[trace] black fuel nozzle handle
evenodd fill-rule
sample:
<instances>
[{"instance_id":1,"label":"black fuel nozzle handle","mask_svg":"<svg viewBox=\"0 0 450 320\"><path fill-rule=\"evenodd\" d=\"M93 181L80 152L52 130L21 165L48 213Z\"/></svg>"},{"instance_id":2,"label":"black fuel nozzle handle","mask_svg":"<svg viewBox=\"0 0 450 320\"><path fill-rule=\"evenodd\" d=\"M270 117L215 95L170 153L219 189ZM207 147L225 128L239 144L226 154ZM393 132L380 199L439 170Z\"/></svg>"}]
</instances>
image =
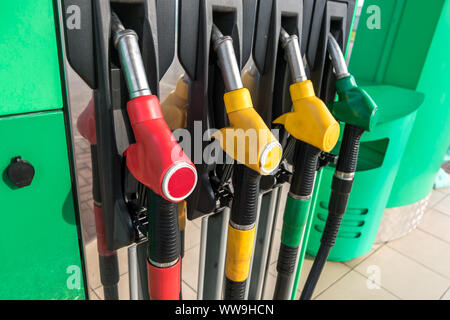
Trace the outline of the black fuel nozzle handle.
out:
<instances>
[{"instance_id":1,"label":"black fuel nozzle handle","mask_svg":"<svg viewBox=\"0 0 450 320\"><path fill-rule=\"evenodd\" d=\"M360 145L360 140L364 130L358 127L351 125L346 125L344 131L343 139L335 172L332 180L331 193L329 205L329 213L326 225L322 236L321 243L330 247L334 246L341 221L347 207L348 201L352 188L357 165L357 161Z\"/></svg>"},{"instance_id":2,"label":"black fuel nozzle handle","mask_svg":"<svg viewBox=\"0 0 450 320\"><path fill-rule=\"evenodd\" d=\"M169 201L160 196L149 189L147 189L148 205L148 254L149 262L153 265L162 268L174 265L178 261L181 251L181 243L178 220L178 204Z\"/></svg>"}]
</instances>

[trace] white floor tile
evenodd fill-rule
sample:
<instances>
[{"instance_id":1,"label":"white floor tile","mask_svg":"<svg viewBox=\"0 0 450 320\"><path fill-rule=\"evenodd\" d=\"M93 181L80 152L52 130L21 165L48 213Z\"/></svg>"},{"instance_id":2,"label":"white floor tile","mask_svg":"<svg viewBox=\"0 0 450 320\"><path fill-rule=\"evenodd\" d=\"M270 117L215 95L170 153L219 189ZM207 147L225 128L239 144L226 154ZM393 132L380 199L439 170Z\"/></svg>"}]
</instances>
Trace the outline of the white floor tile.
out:
<instances>
[{"instance_id":1,"label":"white floor tile","mask_svg":"<svg viewBox=\"0 0 450 320\"><path fill-rule=\"evenodd\" d=\"M200 244L201 230L201 229L196 226L193 222L187 221L185 231L185 250L188 250Z\"/></svg>"},{"instance_id":2,"label":"white floor tile","mask_svg":"<svg viewBox=\"0 0 450 320\"><path fill-rule=\"evenodd\" d=\"M448 215L450 215L450 194L447 195L447 196L438 202L433 206L433 208L439 211Z\"/></svg>"},{"instance_id":3,"label":"white floor tile","mask_svg":"<svg viewBox=\"0 0 450 320\"><path fill-rule=\"evenodd\" d=\"M189 286L195 290L197 290L198 273L199 261L199 252L200 246L195 247L185 251L185 255L183 259L182 278Z\"/></svg>"},{"instance_id":4,"label":"white floor tile","mask_svg":"<svg viewBox=\"0 0 450 320\"><path fill-rule=\"evenodd\" d=\"M362 262L369 257L377 250L385 244L379 243L373 245L371 250L369 252L362 256L345 262L343 263L351 268L354 268Z\"/></svg>"},{"instance_id":5,"label":"white floor tile","mask_svg":"<svg viewBox=\"0 0 450 320\"><path fill-rule=\"evenodd\" d=\"M397 297L381 287L374 287L367 278L352 270L332 286L314 299L319 300L398 300Z\"/></svg>"},{"instance_id":6,"label":"white floor tile","mask_svg":"<svg viewBox=\"0 0 450 320\"><path fill-rule=\"evenodd\" d=\"M441 298L441 300L450 300L450 287L449 287L446 292Z\"/></svg>"},{"instance_id":7,"label":"white floor tile","mask_svg":"<svg viewBox=\"0 0 450 320\"><path fill-rule=\"evenodd\" d=\"M418 228L437 237L450 243L450 216L449 216L438 211L433 209L428 209L425 213L418 226Z\"/></svg>"},{"instance_id":8,"label":"white floor tile","mask_svg":"<svg viewBox=\"0 0 450 320\"><path fill-rule=\"evenodd\" d=\"M317 296L331 286L342 277L351 270L351 268L340 262L327 261L324 267L314 292L313 298ZM305 259L302 269L302 271L297 291L300 292L304 285L306 281L314 260Z\"/></svg>"},{"instance_id":9,"label":"white floor tile","mask_svg":"<svg viewBox=\"0 0 450 320\"><path fill-rule=\"evenodd\" d=\"M182 283L182 296L183 300L196 300L197 298L197 293L188 286L184 280Z\"/></svg>"},{"instance_id":10,"label":"white floor tile","mask_svg":"<svg viewBox=\"0 0 450 320\"><path fill-rule=\"evenodd\" d=\"M375 284L379 285L401 299L439 299L448 287L450 283L447 279L435 273L422 265L387 246L383 246L367 259L354 269L369 279Z\"/></svg>"},{"instance_id":11,"label":"white floor tile","mask_svg":"<svg viewBox=\"0 0 450 320\"><path fill-rule=\"evenodd\" d=\"M445 195L447 194L437 191L439 190L432 190L430 197L428 201L428 207L432 207L434 206L440 201L447 196Z\"/></svg>"},{"instance_id":12,"label":"white floor tile","mask_svg":"<svg viewBox=\"0 0 450 320\"><path fill-rule=\"evenodd\" d=\"M450 244L429 234L424 232L420 229L416 229L408 235L400 239L388 243L387 246L392 248L424 265L424 266L445 277L450 280Z\"/></svg>"}]
</instances>

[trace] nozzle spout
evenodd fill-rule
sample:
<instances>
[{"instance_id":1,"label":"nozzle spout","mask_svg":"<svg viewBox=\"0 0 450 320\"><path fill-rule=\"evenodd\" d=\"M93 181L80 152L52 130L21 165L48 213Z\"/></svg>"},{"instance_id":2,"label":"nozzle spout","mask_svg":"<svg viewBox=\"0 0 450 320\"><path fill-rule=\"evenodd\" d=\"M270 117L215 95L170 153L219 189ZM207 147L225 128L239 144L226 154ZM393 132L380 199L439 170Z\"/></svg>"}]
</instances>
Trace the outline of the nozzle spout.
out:
<instances>
[{"instance_id":1,"label":"nozzle spout","mask_svg":"<svg viewBox=\"0 0 450 320\"><path fill-rule=\"evenodd\" d=\"M125 29L118 16L113 12L111 12L111 29L115 48L118 50L121 65L128 89L131 100L132 99L140 96L151 95L151 92L149 87L141 54L138 43L138 36L133 30Z\"/></svg>"},{"instance_id":2,"label":"nozzle spout","mask_svg":"<svg viewBox=\"0 0 450 320\"><path fill-rule=\"evenodd\" d=\"M328 45L327 43L328 50L335 72L336 78L339 79L350 76L348 70L344 56L340 47L336 40L330 32L328 35Z\"/></svg>"},{"instance_id":3,"label":"nozzle spout","mask_svg":"<svg viewBox=\"0 0 450 320\"><path fill-rule=\"evenodd\" d=\"M285 55L287 62L288 60L289 67L291 74L292 79L294 83L301 82L307 80L307 76L306 75L305 70L301 56L300 48L298 38L296 35L290 35L281 27L280 36L280 41L285 51Z\"/></svg>"},{"instance_id":4,"label":"nozzle spout","mask_svg":"<svg viewBox=\"0 0 450 320\"><path fill-rule=\"evenodd\" d=\"M221 69L224 81L226 92L237 90L243 88L243 85L238 65L235 54L231 37L223 35L216 25L213 24L211 38L212 43L218 59L219 65Z\"/></svg>"}]
</instances>

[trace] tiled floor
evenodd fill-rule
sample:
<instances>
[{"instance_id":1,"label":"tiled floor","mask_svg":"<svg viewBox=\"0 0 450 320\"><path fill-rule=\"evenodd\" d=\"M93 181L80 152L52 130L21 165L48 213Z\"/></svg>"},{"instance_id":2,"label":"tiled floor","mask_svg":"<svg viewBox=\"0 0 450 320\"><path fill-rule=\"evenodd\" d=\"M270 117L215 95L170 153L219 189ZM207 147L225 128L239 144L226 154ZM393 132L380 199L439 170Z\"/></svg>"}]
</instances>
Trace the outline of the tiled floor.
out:
<instances>
[{"instance_id":1,"label":"tiled floor","mask_svg":"<svg viewBox=\"0 0 450 320\"><path fill-rule=\"evenodd\" d=\"M371 252L362 257L343 263L327 262L315 292L314 299L443 299L450 300L450 188L433 191L429 200L428 208L418 228L403 238L387 243L375 244ZM92 206L89 144L79 134L74 124L73 126L75 145L83 234L84 239L91 299L103 299L103 292L99 278L98 262ZM196 299L199 248L200 238L200 221L186 223L186 249L183 264L183 295L185 299ZM90 99L90 91L73 72L69 72L69 84L71 101L72 117L75 121ZM281 214L279 216L276 227L275 242L270 259L271 263L264 298L270 299L274 290L280 231ZM129 299L127 260L127 248L119 249L120 271L119 295L121 299ZM180 72L179 68L173 66L167 74L161 87L163 99L172 88ZM305 277L312 264L312 260L306 260L299 288L305 281Z\"/></svg>"}]
</instances>

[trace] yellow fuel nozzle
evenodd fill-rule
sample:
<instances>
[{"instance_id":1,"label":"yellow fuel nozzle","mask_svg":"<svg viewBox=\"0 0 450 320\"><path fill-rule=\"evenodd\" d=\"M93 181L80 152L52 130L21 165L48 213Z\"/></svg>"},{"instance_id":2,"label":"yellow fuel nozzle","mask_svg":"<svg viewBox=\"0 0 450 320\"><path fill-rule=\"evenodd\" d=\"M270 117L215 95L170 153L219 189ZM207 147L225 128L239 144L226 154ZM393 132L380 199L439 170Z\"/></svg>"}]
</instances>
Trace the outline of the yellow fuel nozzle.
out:
<instances>
[{"instance_id":1,"label":"yellow fuel nozzle","mask_svg":"<svg viewBox=\"0 0 450 320\"><path fill-rule=\"evenodd\" d=\"M224 97L224 101L229 120L230 126L222 129L216 132L213 137L219 141L222 148L229 156L241 163L254 170L262 175L269 175L277 168L281 159L282 151L281 145L253 107L252 100L248 89L243 88L242 80L240 74L234 51L231 37L223 36L217 27L213 24L212 39L224 80L226 91Z\"/></svg>"},{"instance_id":2,"label":"yellow fuel nozzle","mask_svg":"<svg viewBox=\"0 0 450 320\"><path fill-rule=\"evenodd\" d=\"M186 75L181 75L178 79L175 89L171 91L164 101L161 103L161 107L163 114L165 120L169 127L172 131L179 128L186 128L187 124L187 113L188 95L189 85L188 80Z\"/></svg>"},{"instance_id":3,"label":"yellow fuel nozzle","mask_svg":"<svg viewBox=\"0 0 450 320\"><path fill-rule=\"evenodd\" d=\"M286 31L282 29L280 38L282 45L285 50L286 56L294 83L290 87L290 92L293 105L293 111L285 114L276 119L273 123L283 124L286 130L296 139L307 143L323 151L328 152L332 150L338 141L340 130L339 124L334 118L324 102L315 95L314 89L311 81L307 80L300 52L298 39L295 35L289 36Z\"/></svg>"},{"instance_id":4,"label":"yellow fuel nozzle","mask_svg":"<svg viewBox=\"0 0 450 320\"><path fill-rule=\"evenodd\" d=\"M254 108L251 99L248 89L244 88L228 92L224 96L225 104L230 124L230 126L217 131L213 136L219 141L222 148L232 158L263 175L271 174L278 166L282 155L282 147Z\"/></svg>"},{"instance_id":5,"label":"yellow fuel nozzle","mask_svg":"<svg viewBox=\"0 0 450 320\"><path fill-rule=\"evenodd\" d=\"M314 90L311 81L308 80L295 83L290 86L290 92L293 104L293 111L285 114L276 119L273 123L283 124L286 130L296 139L307 143L323 151L328 152L332 150L338 141L340 130L339 124L334 118L325 104L322 100L315 96Z\"/></svg>"}]
</instances>

